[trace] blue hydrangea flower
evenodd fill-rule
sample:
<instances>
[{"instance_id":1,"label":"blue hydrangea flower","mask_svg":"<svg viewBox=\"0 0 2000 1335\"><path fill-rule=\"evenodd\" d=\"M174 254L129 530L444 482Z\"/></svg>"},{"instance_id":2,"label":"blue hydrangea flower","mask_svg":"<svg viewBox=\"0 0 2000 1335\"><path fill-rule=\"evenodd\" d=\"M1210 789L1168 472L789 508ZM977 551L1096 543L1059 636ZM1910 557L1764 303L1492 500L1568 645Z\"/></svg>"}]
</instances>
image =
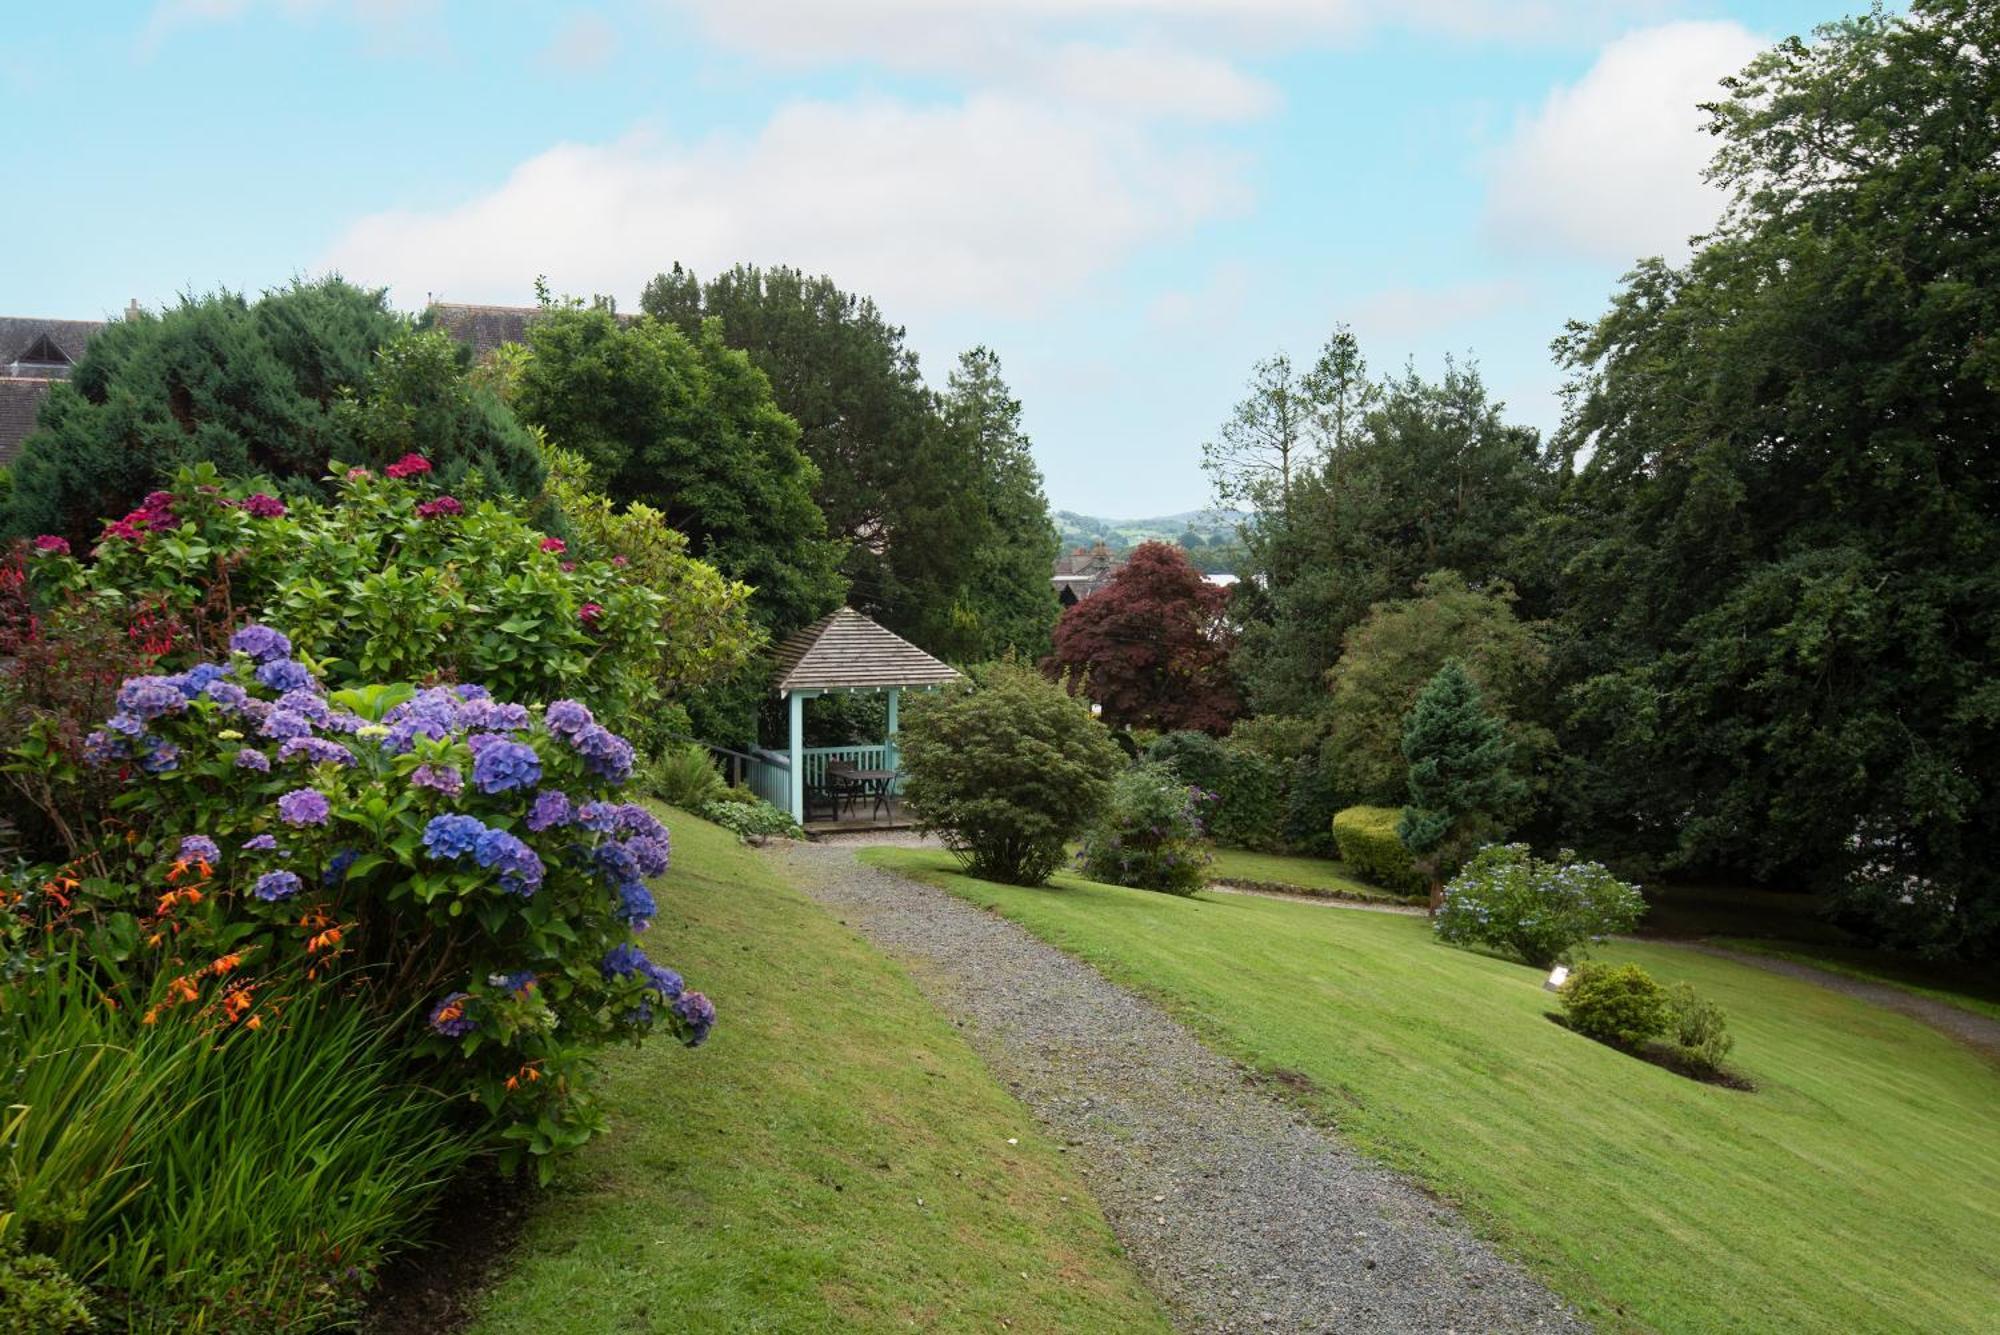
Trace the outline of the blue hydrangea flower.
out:
<instances>
[{"instance_id":1,"label":"blue hydrangea flower","mask_svg":"<svg viewBox=\"0 0 2000 1335\"><path fill-rule=\"evenodd\" d=\"M313 679L309 670L302 664L289 658L266 661L256 669L256 679L268 688L282 692L287 692L312 686Z\"/></svg>"},{"instance_id":2,"label":"blue hydrangea flower","mask_svg":"<svg viewBox=\"0 0 2000 1335\"><path fill-rule=\"evenodd\" d=\"M286 793L278 799L277 807L280 818L286 823L293 826L324 825L329 820L330 810L327 798L315 789L302 788Z\"/></svg>"},{"instance_id":3,"label":"blue hydrangea flower","mask_svg":"<svg viewBox=\"0 0 2000 1335\"><path fill-rule=\"evenodd\" d=\"M258 878L253 888L253 893L258 899L268 902L277 902L287 900L297 895L302 888L302 883L297 875L289 871L266 872Z\"/></svg>"},{"instance_id":4,"label":"blue hydrangea flower","mask_svg":"<svg viewBox=\"0 0 2000 1335\"><path fill-rule=\"evenodd\" d=\"M285 635L271 628L256 623L244 627L235 633L230 640L230 649L246 654L258 663L290 657L292 644Z\"/></svg>"},{"instance_id":5,"label":"blue hydrangea flower","mask_svg":"<svg viewBox=\"0 0 2000 1335\"><path fill-rule=\"evenodd\" d=\"M494 794L518 788L531 788L540 782L541 762L533 747L503 738L498 734L482 734L495 740L476 746L472 777L474 785L483 793Z\"/></svg>"},{"instance_id":6,"label":"blue hydrangea flower","mask_svg":"<svg viewBox=\"0 0 2000 1335\"><path fill-rule=\"evenodd\" d=\"M355 758L350 750L342 744L317 737L304 736L287 739L278 750L278 760L283 761L302 755L306 757L309 763L332 763L343 766L349 766L355 763Z\"/></svg>"},{"instance_id":7,"label":"blue hydrangea flower","mask_svg":"<svg viewBox=\"0 0 2000 1335\"><path fill-rule=\"evenodd\" d=\"M422 842L433 858L440 860L454 860L473 852L481 836L489 832L488 827L475 817L454 813L434 817L427 823Z\"/></svg>"},{"instance_id":8,"label":"blue hydrangea flower","mask_svg":"<svg viewBox=\"0 0 2000 1335\"><path fill-rule=\"evenodd\" d=\"M562 791L547 788L539 793L526 819L527 829L539 833L556 826L567 824L575 818L575 811L570 799Z\"/></svg>"},{"instance_id":9,"label":"blue hydrangea flower","mask_svg":"<svg viewBox=\"0 0 2000 1335\"><path fill-rule=\"evenodd\" d=\"M688 1028L687 1046L696 1047L706 1040L715 1022L716 1015L714 1006L704 994L690 991L681 993L673 1003L673 1009Z\"/></svg>"},{"instance_id":10,"label":"blue hydrangea flower","mask_svg":"<svg viewBox=\"0 0 2000 1335\"><path fill-rule=\"evenodd\" d=\"M179 844L177 856L178 860L186 862L205 862L213 866L220 863L221 855L219 847L213 839L204 835L191 835L183 838Z\"/></svg>"},{"instance_id":11,"label":"blue hydrangea flower","mask_svg":"<svg viewBox=\"0 0 2000 1335\"><path fill-rule=\"evenodd\" d=\"M455 992L442 999L432 1010L429 1017L430 1028L446 1038L461 1038L477 1029L477 1023L470 1015L471 996L464 992Z\"/></svg>"},{"instance_id":12,"label":"blue hydrangea flower","mask_svg":"<svg viewBox=\"0 0 2000 1335\"><path fill-rule=\"evenodd\" d=\"M188 701L173 679L165 676L140 676L127 679L121 686L116 697L119 712L143 722L165 715L184 712Z\"/></svg>"}]
</instances>

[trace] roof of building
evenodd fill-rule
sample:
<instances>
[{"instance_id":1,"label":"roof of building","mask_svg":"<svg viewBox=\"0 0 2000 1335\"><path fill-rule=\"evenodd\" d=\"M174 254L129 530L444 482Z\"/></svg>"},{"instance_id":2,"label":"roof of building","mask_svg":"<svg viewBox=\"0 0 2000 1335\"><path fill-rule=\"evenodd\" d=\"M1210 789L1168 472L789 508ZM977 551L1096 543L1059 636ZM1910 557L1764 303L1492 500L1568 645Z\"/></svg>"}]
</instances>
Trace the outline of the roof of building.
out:
<instances>
[{"instance_id":1,"label":"roof of building","mask_svg":"<svg viewBox=\"0 0 2000 1335\"><path fill-rule=\"evenodd\" d=\"M53 382L50 378L0 376L0 467L11 466L20 452L21 443L34 428L39 407Z\"/></svg>"},{"instance_id":2,"label":"roof of building","mask_svg":"<svg viewBox=\"0 0 2000 1335\"><path fill-rule=\"evenodd\" d=\"M773 689L780 693L803 690L854 689L944 685L961 678L959 672L852 609L843 607L787 638L777 651L777 666L772 678Z\"/></svg>"},{"instance_id":3,"label":"roof of building","mask_svg":"<svg viewBox=\"0 0 2000 1335\"><path fill-rule=\"evenodd\" d=\"M51 364L46 354L52 351L60 356L62 365L72 364L81 359L89 339L106 326L102 321L72 320L0 316L0 369L25 360L41 365ZM37 354L34 358L26 357L31 351Z\"/></svg>"}]
</instances>

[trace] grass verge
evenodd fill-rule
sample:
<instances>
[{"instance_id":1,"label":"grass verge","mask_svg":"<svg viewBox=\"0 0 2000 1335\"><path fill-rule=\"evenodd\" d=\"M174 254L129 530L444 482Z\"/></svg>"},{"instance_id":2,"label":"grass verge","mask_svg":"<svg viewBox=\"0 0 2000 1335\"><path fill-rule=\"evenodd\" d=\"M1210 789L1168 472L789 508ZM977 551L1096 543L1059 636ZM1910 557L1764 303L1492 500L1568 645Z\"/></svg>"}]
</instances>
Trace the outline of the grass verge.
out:
<instances>
[{"instance_id":1,"label":"grass verge","mask_svg":"<svg viewBox=\"0 0 2000 1335\"><path fill-rule=\"evenodd\" d=\"M779 1331L849 1329L1165 1331L1161 1310L1136 1277L1076 1173L900 970L781 879L774 863L717 827L671 812L675 867L663 881L649 948L714 998L721 1016L713 1039L696 1052L657 1042L607 1055L603 1097L611 1121L529 1219L520 1246L483 1302L472 1329L492 1335L623 1330Z\"/></svg>"},{"instance_id":2,"label":"grass verge","mask_svg":"<svg viewBox=\"0 0 2000 1335\"><path fill-rule=\"evenodd\" d=\"M1218 848L1214 851L1208 879L1230 882L1251 888L1367 902L1393 904L1422 902L1367 883L1355 876L1339 861L1303 856Z\"/></svg>"},{"instance_id":3,"label":"grass verge","mask_svg":"<svg viewBox=\"0 0 2000 1335\"><path fill-rule=\"evenodd\" d=\"M919 876L1011 918L1125 983L1156 996L1230 1053L1264 1070L1299 1073L1312 1088L1300 1096L1360 1146L1460 1203L1473 1221L1608 1328L1707 1331L1989 1330L2000 1281L2000 1070L1926 1026L1877 1006L1743 964L1662 945L1620 944L1602 957L1640 962L1664 980L1687 980L1726 1008L1739 1042L1731 1064L1757 1083L1756 1093L1699 1084L1587 1040L1547 1020L1555 1005L1535 970L1435 944L1425 920L1240 896L1177 898L1061 877L1054 888L1022 889L971 880L942 854L883 848L863 855L876 864Z\"/></svg>"}]
</instances>

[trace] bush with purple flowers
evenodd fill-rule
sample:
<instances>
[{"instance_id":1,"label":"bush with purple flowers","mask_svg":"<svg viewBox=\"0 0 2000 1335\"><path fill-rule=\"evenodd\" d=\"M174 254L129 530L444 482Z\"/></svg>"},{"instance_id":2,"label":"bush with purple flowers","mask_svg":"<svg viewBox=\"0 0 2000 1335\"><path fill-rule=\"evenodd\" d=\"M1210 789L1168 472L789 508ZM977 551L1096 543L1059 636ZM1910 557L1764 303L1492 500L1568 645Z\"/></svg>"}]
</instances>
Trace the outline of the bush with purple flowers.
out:
<instances>
[{"instance_id":1,"label":"bush with purple flowers","mask_svg":"<svg viewBox=\"0 0 2000 1335\"><path fill-rule=\"evenodd\" d=\"M573 698L533 710L473 686L364 686L326 693L283 635L256 624L237 631L230 661L129 680L117 695L118 713L93 737L107 764L166 757L155 782L134 782L119 800L130 837L98 851L118 876L89 908L110 940L141 942L134 960L187 980L190 1007L293 968L332 980L408 1029L408 1052L429 1085L462 1088L485 1112L504 1159L538 1159L582 1143L598 1125L588 1094L587 1053L607 1041L665 1029L691 1045L707 1038L714 1008L673 970L652 962L634 941L657 911L647 879L667 871L671 845L659 819L616 793L630 767L631 748ZM169 862L167 898L136 887L157 883Z\"/></svg>"}]
</instances>

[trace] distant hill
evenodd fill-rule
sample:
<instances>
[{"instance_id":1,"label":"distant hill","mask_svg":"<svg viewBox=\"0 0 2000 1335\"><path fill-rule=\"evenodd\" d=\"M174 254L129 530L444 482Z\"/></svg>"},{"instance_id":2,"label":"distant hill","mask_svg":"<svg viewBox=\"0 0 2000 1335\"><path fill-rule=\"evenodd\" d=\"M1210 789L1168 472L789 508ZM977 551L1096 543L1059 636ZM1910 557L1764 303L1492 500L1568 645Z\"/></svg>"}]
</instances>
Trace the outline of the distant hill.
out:
<instances>
[{"instance_id":1,"label":"distant hill","mask_svg":"<svg viewBox=\"0 0 2000 1335\"><path fill-rule=\"evenodd\" d=\"M1179 543L1184 535L1192 533L1202 546L1237 546L1237 527L1252 517L1248 513L1229 510L1200 510L1156 517L1126 520L1105 518L1068 511L1055 511L1054 518L1065 547L1087 546L1099 542L1117 551L1151 540Z\"/></svg>"}]
</instances>

